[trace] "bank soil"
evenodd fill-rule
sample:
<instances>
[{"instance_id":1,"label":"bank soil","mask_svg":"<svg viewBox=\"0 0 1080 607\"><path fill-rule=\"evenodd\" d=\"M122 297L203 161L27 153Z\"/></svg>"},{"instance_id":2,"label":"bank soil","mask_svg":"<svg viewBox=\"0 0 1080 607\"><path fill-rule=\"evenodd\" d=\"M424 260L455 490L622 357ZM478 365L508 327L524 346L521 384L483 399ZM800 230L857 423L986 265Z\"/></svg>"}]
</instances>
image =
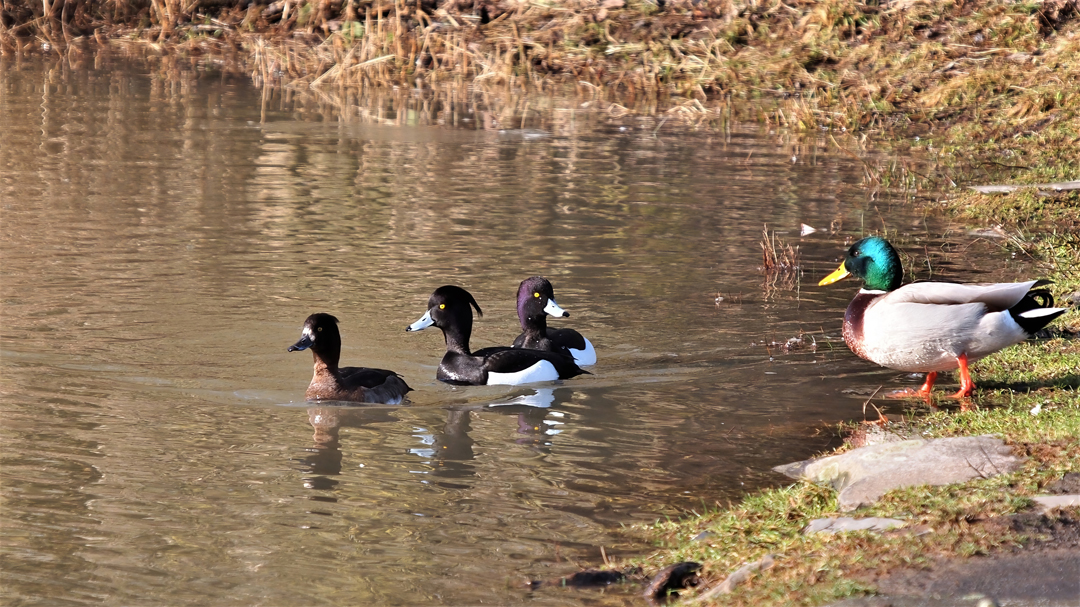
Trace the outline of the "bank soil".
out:
<instances>
[{"instance_id":1,"label":"bank soil","mask_svg":"<svg viewBox=\"0 0 1080 607\"><path fill-rule=\"evenodd\" d=\"M1080 517L1075 513L1064 512L1040 513L1029 512L980 522L978 532L991 534L1014 531L1026 538L1023 542L1011 548L988 555L961 559L953 557L935 559L928 569L902 569L881 575L867 576L863 580L874 585L879 593L892 599L905 597L925 600L944 597L958 598L980 594L998 600L1038 600L1071 605L1080 599ZM869 599L861 599L861 604L876 604Z\"/></svg>"}]
</instances>

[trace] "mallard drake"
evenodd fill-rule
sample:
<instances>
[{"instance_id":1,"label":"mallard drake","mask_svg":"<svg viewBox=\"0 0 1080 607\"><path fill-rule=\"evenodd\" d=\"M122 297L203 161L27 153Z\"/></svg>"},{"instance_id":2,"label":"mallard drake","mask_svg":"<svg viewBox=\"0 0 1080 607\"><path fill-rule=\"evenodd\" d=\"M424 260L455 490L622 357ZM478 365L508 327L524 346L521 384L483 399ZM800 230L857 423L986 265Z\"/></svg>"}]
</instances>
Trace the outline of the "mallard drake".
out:
<instances>
[{"instance_id":1,"label":"mallard drake","mask_svg":"<svg viewBox=\"0 0 1080 607\"><path fill-rule=\"evenodd\" d=\"M329 400L389 404L400 404L411 389L397 373L388 370L357 367L339 367L341 341L337 318L327 313L314 313L305 320L300 340L288 348L289 352L311 349L314 361L314 375L305 395L307 400Z\"/></svg>"},{"instance_id":2,"label":"mallard drake","mask_svg":"<svg viewBox=\"0 0 1080 607\"><path fill-rule=\"evenodd\" d=\"M555 317L568 317L569 313L563 309L556 303L551 282L540 276L534 276L521 281L517 294L517 306L519 321L523 331L513 342L513 348L526 348L571 354L578 366L588 366L596 363L596 353L590 341L574 329L555 329L547 327L546 320L548 315Z\"/></svg>"},{"instance_id":3,"label":"mallard drake","mask_svg":"<svg viewBox=\"0 0 1080 607\"><path fill-rule=\"evenodd\" d=\"M446 352L437 370L436 378L444 382L459 385L510 385L567 379L587 372L579 368L569 354L528 349L504 347L490 347L472 352L469 346L473 322L472 307L482 317L482 311L471 294L461 287L446 285L435 290L429 299L427 312L418 320L407 327L407 331L418 331L434 325L443 331L446 345Z\"/></svg>"},{"instance_id":4,"label":"mallard drake","mask_svg":"<svg viewBox=\"0 0 1080 607\"><path fill-rule=\"evenodd\" d=\"M967 284L936 282L919 282L901 286L903 272L899 255L884 238L873 236L858 241L849 248L844 261L837 270L820 281L818 285L827 285L853 275L865 283L846 309L843 325L844 341L856 355L886 367L902 371L927 373L925 385L910 394L928 398L938 372L959 368L961 386L954 398L969 397L975 389L968 368L969 363L1024 340L1065 312L1064 308L1053 308L1053 298L1049 290L1037 288L1051 283L1042 279L1017 283Z\"/></svg>"}]
</instances>

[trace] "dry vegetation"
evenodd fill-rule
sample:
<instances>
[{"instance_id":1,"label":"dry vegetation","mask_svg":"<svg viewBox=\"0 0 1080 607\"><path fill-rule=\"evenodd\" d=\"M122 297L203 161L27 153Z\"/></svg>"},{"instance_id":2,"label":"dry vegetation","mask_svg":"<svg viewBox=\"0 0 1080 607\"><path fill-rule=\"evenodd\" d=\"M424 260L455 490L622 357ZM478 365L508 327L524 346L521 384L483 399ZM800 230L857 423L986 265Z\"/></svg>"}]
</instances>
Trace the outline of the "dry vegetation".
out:
<instances>
[{"instance_id":1,"label":"dry vegetation","mask_svg":"<svg viewBox=\"0 0 1080 607\"><path fill-rule=\"evenodd\" d=\"M760 244L762 250L763 260L762 270L767 273L782 273L787 274L799 272L800 264L800 254L798 245L793 246L776 236L775 232L770 233L765 225L762 234L762 240Z\"/></svg>"},{"instance_id":2,"label":"dry vegetation","mask_svg":"<svg viewBox=\"0 0 1080 607\"><path fill-rule=\"evenodd\" d=\"M845 0L262 0L0 0L0 49L6 55L83 53L95 46L136 46L173 60L215 58L215 66L249 74L257 86L349 104L348 99L398 87L450 92L511 90L525 93L574 94L612 112L664 113L692 124L725 124L732 119L751 119L797 130L884 134L915 145L899 154L920 162L867 167L868 185L909 191L1005 181L1029 183L1076 179L1080 172L1080 78L1080 0L1013 1ZM1077 231L1079 194L1073 192L1047 204L1021 205L1020 220L1032 207ZM980 195L960 205L986 208L988 197Z\"/></svg>"},{"instance_id":3,"label":"dry vegetation","mask_svg":"<svg viewBox=\"0 0 1080 607\"><path fill-rule=\"evenodd\" d=\"M1054 121L1076 121L1080 1L1015 2L1002 0L857 2L850 0L502 0L277 0L265 4L234 0L3 0L0 40L6 53L33 49L60 52L80 39L136 40L167 53L227 53L237 55L258 82L322 86L453 82L498 84L543 89L571 84L623 105L651 99L685 114L707 113L714 101L726 97L777 97L784 101L767 118L796 127L868 128L933 121L1009 119L1012 135L1045 128Z\"/></svg>"},{"instance_id":4,"label":"dry vegetation","mask_svg":"<svg viewBox=\"0 0 1080 607\"><path fill-rule=\"evenodd\" d=\"M173 60L215 58L216 65L248 74L258 86L321 99L347 109L351 99L379 90L422 88L453 96L476 90L576 95L612 112L664 113L695 125L723 125L734 119L751 119L797 130L875 133L914 143L915 150L898 150L907 159L891 166L867 166L867 184L899 191L934 190L970 183L1031 183L1075 179L1080 173L1080 77L1080 0L1013 1L849 0L265 0L32 0L0 0L0 49L5 55L82 53L91 46L136 46ZM1008 217L984 216L1000 200L981 195L958 202L991 223L1024 222L1031 207L1075 234L1080 225L1077 192L1029 205Z\"/></svg>"},{"instance_id":5,"label":"dry vegetation","mask_svg":"<svg viewBox=\"0 0 1080 607\"><path fill-rule=\"evenodd\" d=\"M763 289L766 299L774 297L778 292L796 290L800 287L801 271L800 265L801 259L799 245L793 246L779 238L774 232L770 233L767 225L763 227L762 240L759 244L762 250L762 266L758 269L764 273ZM786 352L788 347L781 348Z\"/></svg>"}]
</instances>

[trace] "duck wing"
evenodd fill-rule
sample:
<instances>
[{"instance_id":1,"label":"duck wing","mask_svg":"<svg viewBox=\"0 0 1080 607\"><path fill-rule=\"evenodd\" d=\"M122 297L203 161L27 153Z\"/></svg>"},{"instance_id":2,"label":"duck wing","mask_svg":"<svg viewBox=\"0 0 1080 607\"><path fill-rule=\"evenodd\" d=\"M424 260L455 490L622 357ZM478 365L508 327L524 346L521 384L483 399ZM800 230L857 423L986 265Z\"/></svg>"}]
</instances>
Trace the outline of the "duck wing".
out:
<instances>
[{"instance_id":1,"label":"duck wing","mask_svg":"<svg viewBox=\"0 0 1080 607\"><path fill-rule=\"evenodd\" d=\"M586 349L586 340L578 331L571 329L556 329L548 328L547 332L547 336L549 340L558 346L580 351Z\"/></svg>"},{"instance_id":2,"label":"duck wing","mask_svg":"<svg viewBox=\"0 0 1080 607\"><path fill-rule=\"evenodd\" d=\"M558 351L564 350L572 356L577 366L587 366L596 364L597 359L595 350L589 340L573 329L548 329L547 334L548 341L554 346L551 350Z\"/></svg>"},{"instance_id":3,"label":"duck wing","mask_svg":"<svg viewBox=\"0 0 1080 607\"><path fill-rule=\"evenodd\" d=\"M984 304L989 312L994 312L1008 310L1020 302L1034 287L1050 284L1046 281L1034 280L1025 282L1013 283L965 284L940 282L927 282L911 283L885 295L877 305L885 305L905 303L930 304L947 306L977 303Z\"/></svg>"},{"instance_id":4,"label":"duck wing","mask_svg":"<svg viewBox=\"0 0 1080 607\"><path fill-rule=\"evenodd\" d=\"M547 333L543 334L531 332L524 332L517 337L514 342L512 347L517 348L537 350L558 353L567 356L573 357L566 344L550 337L552 329L548 329ZM583 348L585 343L584 338L580 339ZM577 331L568 330L575 334Z\"/></svg>"},{"instance_id":5,"label":"duck wing","mask_svg":"<svg viewBox=\"0 0 1080 607\"><path fill-rule=\"evenodd\" d=\"M339 375L341 382L350 388L360 387L368 389L373 389L388 383L404 385L405 393L412 390L397 373L388 370L358 367L339 368Z\"/></svg>"},{"instance_id":6,"label":"duck wing","mask_svg":"<svg viewBox=\"0 0 1080 607\"><path fill-rule=\"evenodd\" d=\"M1063 309L1046 307L1053 304L1049 291L1035 288L1047 283L1040 281L1029 281L1024 283L960 284L933 282L913 283L864 303L861 314L851 308L845 318L845 340L857 354L884 366L904 371L919 372L941 371L957 368L957 359L962 355L973 361L1020 342L1062 313ZM867 296L861 293L852 304Z\"/></svg>"}]
</instances>

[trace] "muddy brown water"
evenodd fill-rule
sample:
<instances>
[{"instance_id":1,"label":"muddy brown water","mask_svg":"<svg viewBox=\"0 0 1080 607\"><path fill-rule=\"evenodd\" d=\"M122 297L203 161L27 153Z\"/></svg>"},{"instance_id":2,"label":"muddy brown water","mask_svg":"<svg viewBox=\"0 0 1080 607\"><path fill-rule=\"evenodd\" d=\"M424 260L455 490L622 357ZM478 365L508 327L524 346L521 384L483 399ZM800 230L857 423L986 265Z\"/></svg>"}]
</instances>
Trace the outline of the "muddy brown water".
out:
<instances>
[{"instance_id":1,"label":"muddy brown water","mask_svg":"<svg viewBox=\"0 0 1080 607\"><path fill-rule=\"evenodd\" d=\"M615 116L574 102L533 105L503 124L468 103L434 106L419 93L344 113L275 97L268 102L245 81L204 70L171 80L122 60L82 66L4 60L0 67L0 190L2 197L2 591L6 604L405 605L635 603L636 589L596 592L526 591L525 581L573 573L580 566L649 550L621 528L736 498L753 488L782 482L769 467L809 456L835 441L826 425L862 416L863 397L842 392L915 384L919 381L857 360L837 341L842 310L856 285L819 289L816 280L833 269L846 240L885 225L909 238L940 237L940 228L865 190L861 164L817 141L750 127L695 131L654 119ZM486 313L475 325L473 346L509 344L518 332L514 301L518 281L534 273L548 276L570 317L551 324L577 328L593 341L600 357L590 376L532 387L450 387L433 379L444 341L436 329L406 335L435 287L453 282L471 290ZM287 353L308 313L330 311L341 319L344 364L394 368L414 387L405 407L316 407L302 401L312 364L308 353ZM802 251L804 276L771 282L759 271L764 223ZM802 334L804 347L777 346ZM802 222L822 230L800 238Z\"/></svg>"}]
</instances>

